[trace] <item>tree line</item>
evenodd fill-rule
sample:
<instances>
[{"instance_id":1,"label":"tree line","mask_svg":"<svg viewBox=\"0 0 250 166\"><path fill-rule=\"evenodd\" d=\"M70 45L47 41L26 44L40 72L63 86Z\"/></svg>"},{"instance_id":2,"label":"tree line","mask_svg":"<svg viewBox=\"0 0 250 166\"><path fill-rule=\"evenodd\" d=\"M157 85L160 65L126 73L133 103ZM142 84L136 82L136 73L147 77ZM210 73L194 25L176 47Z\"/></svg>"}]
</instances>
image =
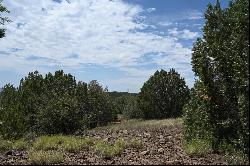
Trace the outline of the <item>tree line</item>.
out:
<instances>
[{"instance_id":1,"label":"tree line","mask_svg":"<svg viewBox=\"0 0 250 166\"><path fill-rule=\"evenodd\" d=\"M181 115L181 109L188 95L188 89L183 78L180 78L180 75L172 69L168 72L162 70L155 73L144 85L141 92L138 97L134 94L126 94L112 99L107 88L103 88L98 82L94 80L87 84L81 81L77 82L74 76L70 74L66 74L61 70L57 71L53 74L48 72L44 77L37 71L31 72L23 79L21 79L20 84L17 88L12 85L8 84L4 86L0 95L0 132L3 138L19 138L30 132L41 134L55 134L60 133L67 134L71 134L80 130L106 125L110 122L115 121L118 113L125 115L128 119L137 118L142 118L146 119L176 117ZM149 96L151 96L149 101Z\"/></svg>"},{"instance_id":2,"label":"tree line","mask_svg":"<svg viewBox=\"0 0 250 166\"><path fill-rule=\"evenodd\" d=\"M0 133L5 138L17 138L22 136L28 132L32 132L48 134L62 133L69 134L84 128L92 128L98 126L104 125L113 120L114 120L114 114L110 99L107 93L107 89L104 89L96 80L92 81L88 84L80 81L78 83L71 74L66 74L61 70L54 72L54 74L48 73L44 77L36 71L28 73L28 76L21 80L18 88L16 88L12 85L8 84L4 86L0 96Z\"/></svg>"}]
</instances>

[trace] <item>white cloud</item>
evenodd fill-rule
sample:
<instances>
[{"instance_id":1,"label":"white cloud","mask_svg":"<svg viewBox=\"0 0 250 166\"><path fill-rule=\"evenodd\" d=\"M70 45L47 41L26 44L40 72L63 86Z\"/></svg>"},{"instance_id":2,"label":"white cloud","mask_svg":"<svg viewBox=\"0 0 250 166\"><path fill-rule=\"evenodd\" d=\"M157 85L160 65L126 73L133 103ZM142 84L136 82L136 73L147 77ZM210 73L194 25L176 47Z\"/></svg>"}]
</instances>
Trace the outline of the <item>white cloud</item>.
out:
<instances>
[{"instance_id":1,"label":"white cloud","mask_svg":"<svg viewBox=\"0 0 250 166\"><path fill-rule=\"evenodd\" d=\"M188 10L184 12L183 15L183 19L196 20L202 19L203 17L203 12L196 10Z\"/></svg>"},{"instance_id":2,"label":"white cloud","mask_svg":"<svg viewBox=\"0 0 250 166\"><path fill-rule=\"evenodd\" d=\"M187 29L181 30L180 31L176 28L171 28L173 29L169 29L168 32L169 34L178 38L183 39L194 39L198 37L199 35L199 33L197 32L191 32L191 31Z\"/></svg>"},{"instance_id":3,"label":"white cloud","mask_svg":"<svg viewBox=\"0 0 250 166\"><path fill-rule=\"evenodd\" d=\"M182 46L175 37L180 33L182 38L189 39L193 39L198 33L187 30L179 31L168 31L174 36L162 36L149 32L139 31L153 25L147 25L139 21L143 17L142 13L146 10L139 6L125 3L121 0L112 1L108 0L71 0L70 3L64 0L60 4L51 0L21 0L13 0L11 1L3 1L11 12L11 18L13 22L6 26L7 30L6 38L0 41L1 46L0 50L11 54L9 55L0 55L0 70L11 69L19 71L29 71L33 69L46 69L46 67L60 66L61 67L79 69L81 65L91 63L110 66L126 72L130 77L139 76L145 78L153 70L147 71L134 67L140 64L139 60L146 54L152 52L159 52L172 57L166 65L170 67L181 59L184 59L189 62L191 60L185 58L187 54L191 56L191 50ZM19 48L20 50L15 52L11 51L12 48ZM153 7L145 11L151 12L155 10ZM36 59L30 60L31 56L39 56ZM153 60L157 64L162 64L162 61Z\"/></svg>"},{"instance_id":4,"label":"white cloud","mask_svg":"<svg viewBox=\"0 0 250 166\"><path fill-rule=\"evenodd\" d=\"M156 8L148 8L147 11L148 12L150 13L156 10Z\"/></svg>"},{"instance_id":5,"label":"white cloud","mask_svg":"<svg viewBox=\"0 0 250 166\"><path fill-rule=\"evenodd\" d=\"M163 21L158 23L158 24L162 26L168 27L169 26L174 24L171 22Z\"/></svg>"}]
</instances>

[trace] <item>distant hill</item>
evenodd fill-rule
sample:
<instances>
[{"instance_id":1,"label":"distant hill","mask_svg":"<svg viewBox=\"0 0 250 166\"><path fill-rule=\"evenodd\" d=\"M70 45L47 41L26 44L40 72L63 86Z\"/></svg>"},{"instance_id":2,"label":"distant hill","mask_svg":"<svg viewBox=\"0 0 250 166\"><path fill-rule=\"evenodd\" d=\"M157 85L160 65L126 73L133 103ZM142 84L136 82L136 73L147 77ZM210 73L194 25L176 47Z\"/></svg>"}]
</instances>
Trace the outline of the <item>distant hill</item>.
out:
<instances>
[{"instance_id":1,"label":"distant hill","mask_svg":"<svg viewBox=\"0 0 250 166\"><path fill-rule=\"evenodd\" d=\"M112 92L108 92L111 97L114 98L118 98L118 97L131 95L136 96L138 95L138 93L134 93L124 92L120 92L114 91Z\"/></svg>"}]
</instances>

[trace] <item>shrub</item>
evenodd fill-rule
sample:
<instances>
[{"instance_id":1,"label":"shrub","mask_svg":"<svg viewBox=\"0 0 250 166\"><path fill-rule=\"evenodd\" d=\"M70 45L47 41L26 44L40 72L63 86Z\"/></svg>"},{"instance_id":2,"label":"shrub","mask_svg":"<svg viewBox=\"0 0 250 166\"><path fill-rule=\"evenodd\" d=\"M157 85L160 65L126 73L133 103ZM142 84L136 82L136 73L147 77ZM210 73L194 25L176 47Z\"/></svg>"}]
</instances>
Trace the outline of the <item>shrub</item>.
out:
<instances>
[{"instance_id":1,"label":"shrub","mask_svg":"<svg viewBox=\"0 0 250 166\"><path fill-rule=\"evenodd\" d=\"M143 118L143 114L141 110L139 109L138 104L137 96L133 95L125 95L117 98L115 103L118 110L118 112L122 113L127 119L138 119Z\"/></svg>"},{"instance_id":2,"label":"shrub","mask_svg":"<svg viewBox=\"0 0 250 166\"><path fill-rule=\"evenodd\" d=\"M235 0L226 8L222 9L218 0L215 5L209 4L205 15L205 21L203 38L198 38L193 47L192 60L193 71L198 78L200 83L202 83L202 92L199 98L203 98L202 100L198 99L196 95L193 95L191 101L185 110L186 112L186 120L185 120L186 132L194 131L195 134L186 134L195 139L200 137L204 138L209 134L205 132L206 128L212 128L208 130L212 137L211 139L213 147L213 150L218 151L222 142L225 142L229 145L240 151L244 151L244 153L249 154L249 37L244 34L249 34L249 0ZM199 86L195 86L197 95L198 94L201 89ZM205 117L203 123L201 119L201 115ZM192 115L197 113L199 115Z\"/></svg>"},{"instance_id":3,"label":"shrub","mask_svg":"<svg viewBox=\"0 0 250 166\"><path fill-rule=\"evenodd\" d=\"M88 115L88 122L87 122L89 127L92 128L97 126L101 126L106 125L114 119L113 114L114 109L109 97L107 88L103 89L95 79L88 84L88 95L91 108L91 110Z\"/></svg>"},{"instance_id":4,"label":"shrub","mask_svg":"<svg viewBox=\"0 0 250 166\"><path fill-rule=\"evenodd\" d=\"M139 107L143 113L145 119L152 119L177 117L181 115L182 108L188 99L189 91L183 78L181 78L179 74L173 69L168 72L163 70L155 72L153 76L151 76L149 80L145 82L138 97Z\"/></svg>"},{"instance_id":5,"label":"shrub","mask_svg":"<svg viewBox=\"0 0 250 166\"><path fill-rule=\"evenodd\" d=\"M191 98L189 102L184 106L183 111L184 131L184 138L186 141L190 141L194 139L210 140L213 139L213 124L211 124L211 119L210 112L212 111L210 107L208 99L206 97L206 92L203 91L203 86L201 82L196 82L194 87L191 91L191 95L190 93Z\"/></svg>"},{"instance_id":6,"label":"shrub","mask_svg":"<svg viewBox=\"0 0 250 166\"><path fill-rule=\"evenodd\" d=\"M0 132L1 136L5 139L14 139L22 137L27 129L25 115L21 108L17 89L12 85L8 84L3 87L2 92L0 92Z\"/></svg>"},{"instance_id":7,"label":"shrub","mask_svg":"<svg viewBox=\"0 0 250 166\"><path fill-rule=\"evenodd\" d=\"M9 84L5 86L0 94L0 135L5 139L18 139L29 133L42 134L71 134L89 127L93 127L105 125L115 119L116 113L108 95L107 90L102 88L97 81L92 81L88 84L81 82L77 83L74 77L70 74L65 74L61 69L53 74L49 73L44 77L37 71L29 73L27 77L21 79L19 87L17 88Z\"/></svg>"}]
</instances>

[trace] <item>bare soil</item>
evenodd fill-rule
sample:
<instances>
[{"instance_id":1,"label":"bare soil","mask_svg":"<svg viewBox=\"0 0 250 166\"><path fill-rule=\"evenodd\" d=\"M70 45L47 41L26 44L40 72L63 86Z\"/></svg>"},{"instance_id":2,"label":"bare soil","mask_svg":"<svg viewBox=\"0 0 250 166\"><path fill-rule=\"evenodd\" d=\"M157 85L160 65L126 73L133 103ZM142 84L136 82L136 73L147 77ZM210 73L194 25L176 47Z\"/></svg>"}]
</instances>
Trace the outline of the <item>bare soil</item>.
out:
<instances>
[{"instance_id":1,"label":"bare soil","mask_svg":"<svg viewBox=\"0 0 250 166\"><path fill-rule=\"evenodd\" d=\"M102 139L111 142L113 142L119 138L130 139L137 138L141 140L143 145L141 149L132 148L128 148L119 156L114 157L110 159L104 159L94 153L93 150L86 151L82 151L79 153L65 153L65 158L62 164L74 165L108 165L112 164L117 165L216 165L223 165L228 164L222 156L217 154L208 154L202 157L191 157L187 155L184 151L181 142L182 124L176 124L174 125L147 125L139 127L117 128L104 128L96 130L92 130L81 134L83 135L92 136L98 139ZM0 164L6 165L18 164L22 165L25 164L29 164L27 155L27 151L9 151L0 153Z\"/></svg>"}]
</instances>

